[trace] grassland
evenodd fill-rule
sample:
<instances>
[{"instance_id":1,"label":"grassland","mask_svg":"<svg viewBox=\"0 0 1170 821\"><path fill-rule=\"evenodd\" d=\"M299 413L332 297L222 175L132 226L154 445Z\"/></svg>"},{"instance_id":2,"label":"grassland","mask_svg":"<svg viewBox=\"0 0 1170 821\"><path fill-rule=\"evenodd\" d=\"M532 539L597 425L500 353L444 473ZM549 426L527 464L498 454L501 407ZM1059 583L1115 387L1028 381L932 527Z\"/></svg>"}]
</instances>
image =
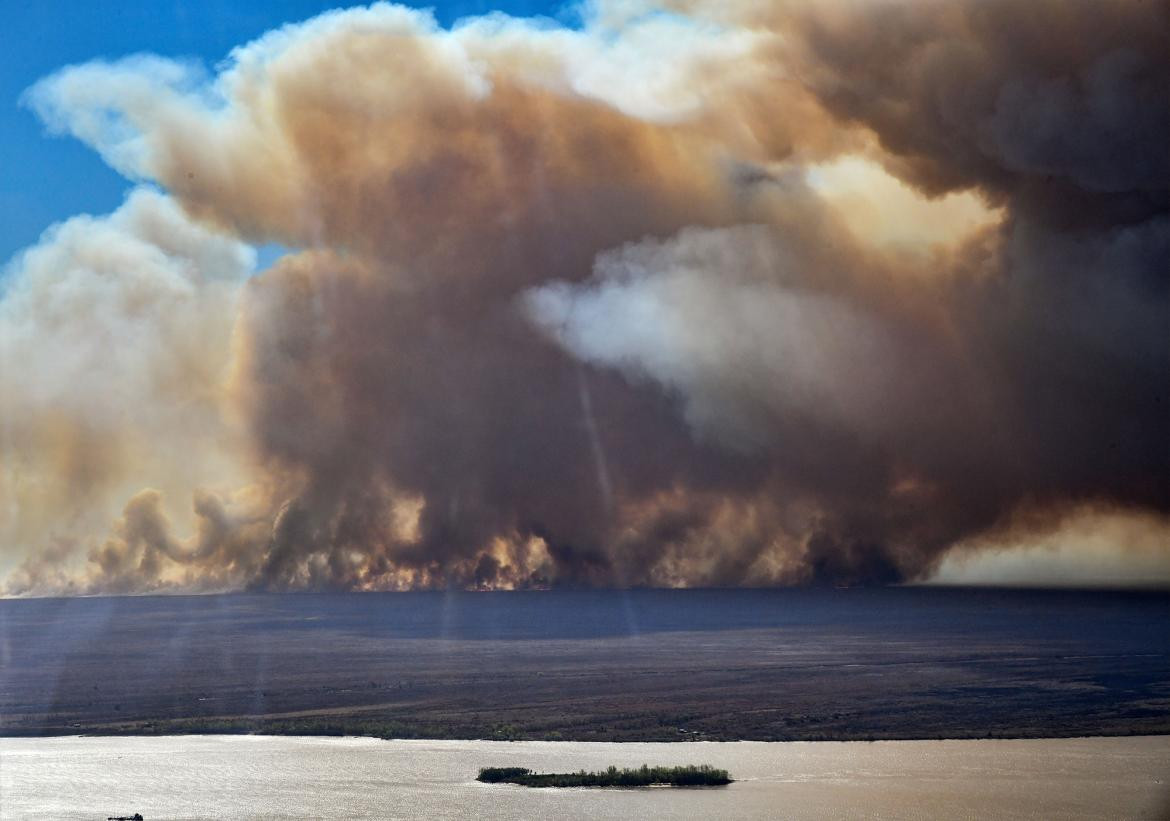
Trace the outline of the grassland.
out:
<instances>
[{"instance_id":1,"label":"grassland","mask_svg":"<svg viewBox=\"0 0 1170 821\"><path fill-rule=\"evenodd\" d=\"M1151 734L1170 732L1170 596L894 591L661 591L524 594L434 594L169 597L0 601L0 735L251 733L462 739L620 741L921 739Z\"/></svg>"}]
</instances>

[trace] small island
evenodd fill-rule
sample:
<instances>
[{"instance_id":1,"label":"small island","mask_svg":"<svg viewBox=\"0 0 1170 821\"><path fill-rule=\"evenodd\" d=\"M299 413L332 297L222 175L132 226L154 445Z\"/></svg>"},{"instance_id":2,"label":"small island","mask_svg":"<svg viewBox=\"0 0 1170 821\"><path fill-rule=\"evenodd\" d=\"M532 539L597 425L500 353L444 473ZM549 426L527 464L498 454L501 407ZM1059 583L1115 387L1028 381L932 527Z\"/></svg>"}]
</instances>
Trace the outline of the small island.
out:
<instances>
[{"instance_id":1,"label":"small island","mask_svg":"<svg viewBox=\"0 0 1170 821\"><path fill-rule=\"evenodd\" d=\"M517 767L487 767L480 770L476 780L487 783L512 783L530 787L630 787L663 786L682 787L723 786L733 782L727 770L704 765L697 766L653 767L644 764L639 768L619 769L613 765L601 772L551 773L534 773L530 769Z\"/></svg>"}]
</instances>

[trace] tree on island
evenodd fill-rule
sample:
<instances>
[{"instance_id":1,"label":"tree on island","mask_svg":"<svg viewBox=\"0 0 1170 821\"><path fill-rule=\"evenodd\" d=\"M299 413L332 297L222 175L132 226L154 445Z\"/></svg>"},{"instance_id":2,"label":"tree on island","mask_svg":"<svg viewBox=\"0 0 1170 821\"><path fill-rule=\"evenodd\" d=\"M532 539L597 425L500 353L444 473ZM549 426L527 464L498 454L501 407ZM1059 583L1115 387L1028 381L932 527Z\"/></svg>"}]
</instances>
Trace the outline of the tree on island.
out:
<instances>
[{"instance_id":1,"label":"tree on island","mask_svg":"<svg viewBox=\"0 0 1170 821\"><path fill-rule=\"evenodd\" d=\"M671 767L653 767L643 764L640 768L622 769L612 766L601 772L589 772L582 770L576 773L535 773L526 768L512 767L487 767L480 770L477 780L487 783L512 783L530 787L640 787L656 785L683 786L722 786L733 782L727 770L714 768L708 765L691 765Z\"/></svg>"}]
</instances>

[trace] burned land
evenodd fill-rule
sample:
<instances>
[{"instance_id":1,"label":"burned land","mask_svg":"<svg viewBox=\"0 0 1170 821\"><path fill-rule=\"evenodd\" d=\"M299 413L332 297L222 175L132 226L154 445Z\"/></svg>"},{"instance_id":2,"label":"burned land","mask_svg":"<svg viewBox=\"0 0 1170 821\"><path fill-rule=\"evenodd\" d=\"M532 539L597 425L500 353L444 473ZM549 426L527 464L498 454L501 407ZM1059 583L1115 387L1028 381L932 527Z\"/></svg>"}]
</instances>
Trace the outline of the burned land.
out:
<instances>
[{"instance_id":1,"label":"burned land","mask_svg":"<svg viewBox=\"0 0 1170 821\"><path fill-rule=\"evenodd\" d=\"M1054 736L1170 733L1170 593L905 589L561 592L250 595L0 600L0 733L7 735L246 732L414 737L605 740L783 740Z\"/></svg>"}]
</instances>

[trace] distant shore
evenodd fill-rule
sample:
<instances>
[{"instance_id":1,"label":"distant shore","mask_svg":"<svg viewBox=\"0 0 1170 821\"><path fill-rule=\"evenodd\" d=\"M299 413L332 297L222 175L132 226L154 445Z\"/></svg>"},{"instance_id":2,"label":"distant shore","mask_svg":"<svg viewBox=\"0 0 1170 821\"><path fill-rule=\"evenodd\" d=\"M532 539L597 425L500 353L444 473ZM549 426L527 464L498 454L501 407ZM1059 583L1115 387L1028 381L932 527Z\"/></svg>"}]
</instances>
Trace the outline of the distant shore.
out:
<instances>
[{"instance_id":1,"label":"distant shore","mask_svg":"<svg viewBox=\"0 0 1170 821\"><path fill-rule=\"evenodd\" d=\"M215 735L299 736L304 737L364 737L385 740L533 741L574 742L663 742L680 744L698 742L849 742L906 741L1029 740L1083 738L1101 738L1170 735L1170 727L1151 730L1147 728L1106 732L1061 732L1032 727L1016 732L998 730L966 733L917 734L913 732L897 733L834 733L816 732L766 735L759 734L739 735L731 733L662 733L610 731L603 736L597 729L525 732L517 728L491 729L482 733L468 732L456 727L444 728L422 723L416 724L308 719L216 720L181 719L162 722L127 722L122 724L85 725L12 732L0 727L0 738L87 736L97 737Z\"/></svg>"},{"instance_id":2,"label":"distant shore","mask_svg":"<svg viewBox=\"0 0 1170 821\"><path fill-rule=\"evenodd\" d=\"M587 591L552 594L394 594L92 599L0 602L0 639L7 654L0 678L0 736L237 734L555 741L832 741L1115 737L1170 734L1170 599L1168 595L892 589L851 591Z\"/></svg>"}]
</instances>

